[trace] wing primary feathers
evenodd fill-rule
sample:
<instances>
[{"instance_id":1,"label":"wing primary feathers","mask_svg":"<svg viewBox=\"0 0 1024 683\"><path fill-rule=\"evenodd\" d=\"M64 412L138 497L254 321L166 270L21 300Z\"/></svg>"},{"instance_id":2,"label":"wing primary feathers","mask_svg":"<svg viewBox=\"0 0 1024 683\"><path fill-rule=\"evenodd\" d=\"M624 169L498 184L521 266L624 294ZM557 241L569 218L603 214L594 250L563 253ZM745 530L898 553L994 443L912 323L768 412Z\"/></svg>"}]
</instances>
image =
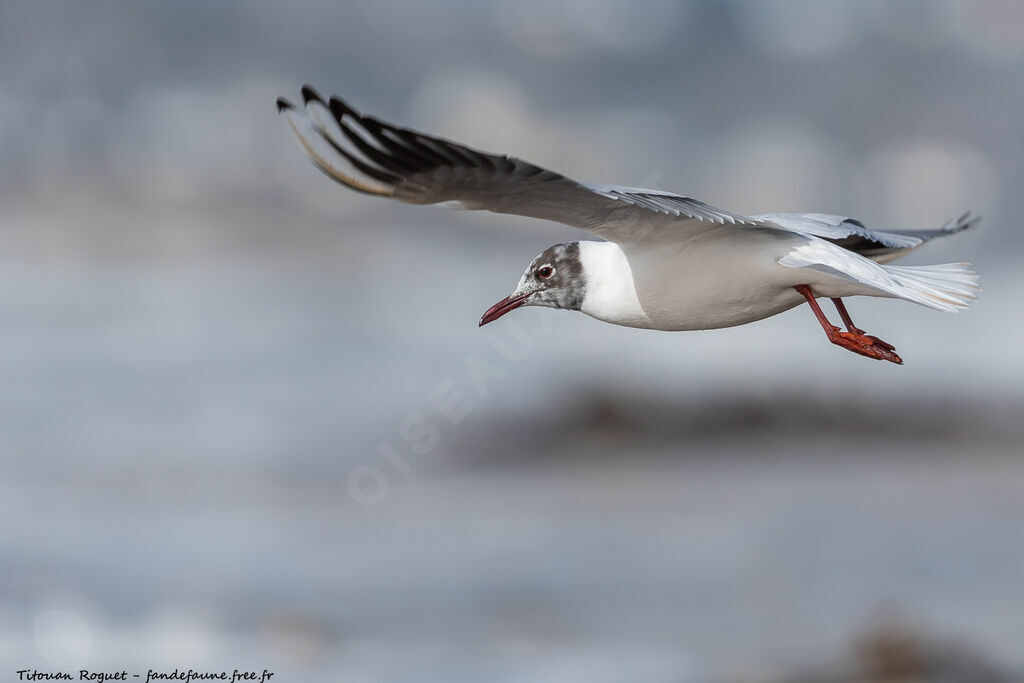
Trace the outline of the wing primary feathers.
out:
<instances>
[{"instance_id":1,"label":"wing primary feathers","mask_svg":"<svg viewBox=\"0 0 1024 683\"><path fill-rule=\"evenodd\" d=\"M424 145L433 147L440 154L449 158L452 165L458 166L462 165L477 166L468 157L460 153L458 149L444 141L426 136L418 133L413 133L414 138Z\"/></svg>"},{"instance_id":2,"label":"wing primary feathers","mask_svg":"<svg viewBox=\"0 0 1024 683\"><path fill-rule=\"evenodd\" d=\"M338 97L332 97L327 105L340 124L344 116L349 116L356 120L375 140L380 140L383 136L379 131L388 131L398 135L405 143L414 145L413 149L421 154L427 153L428 157L438 165L465 165L478 166L481 162L469 158L463 151L448 143L406 129L395 127L370 117L364 117ZM474 154L479 159L482 155Z\"/></svg>"},{"instance_id":3,"label":"wing primary feathers","mask_svg":"<svg viewBox=\"0 0 1024 683\"><path fill-rule=\"evenodd\" d=\"M316 131L320 136L324 140L336 151L360 171L380 181L393 184L400 181L401 177L373 167L359 159L343 148L326 133L323 129L316 127Z\"/></svg>"},{"instance_id":4,"label":"wing primary feathers","mask_svg":"<svg viewBox=\"0 0 1024 683\"><path fill-rule=\"evenodd\" d=\"M523 179L552 180L563 179L561 175L504 155L493 155L477 151L459 144L389 124L373 117L363 115L337 96L326 100L309 84L301 89L302 98L313 118L317 121L317 110L309 109L311 102L324 107L337 125L337 131L333 132L320 125L317 131L331 146L358 170L380 181L394 183L412 179L416 174L425 173L443 167L478 169L484 172L506 174ZM634 202L659 213L675 213L670 207L660 206L661 202L651 197ZM346 149L336 137L339 132L354 149ZM281 98L283 103L278 106L291 107L290 103Z\"/></svg>"},{"instance_id":5,"label":"wing primary feathers","mask_svg":"<svg viewBox=\"0 0 1024 683\"><path fill-rule=\"evenodd\" d=\"M416 135L410 131L403 129L388 126L385 129L392 135L411 147L415 151L431 161L433 167L446 166L452 166L453 164L451 160L435 151L431 148L419 142Z\"/></svg>"},{"instance_id":6,"label":"wing primary feathers","mask_svg":"<svg viewBox=\"0 0 1024 683\"><path fill-rule=\"evenodd\" d=\"M326 166L319 160L311 157L311 161L315 167L330 179L336 182L340 179L333 170ZM381 193L363 187L357 184L351 183L346 183L347 187L361 194L372 196L381 196Z\"/></svg>"},{"instance_id":7,"label":"wing primary feathers","mask_svg":"<svg viewBox=\"0 0 1024 683\"><path fill-rule=\"evenodd\" d=\"M337 119L338 125L344 134L368 159L390 171L402 176L417 172L417 168L398 156L383 151L365 141L362 136L355 132L342 120Z\"/></svg>"},{"instance_id":8,"label":"wing primary feathers","mask_svg":"<svg viewBox=\"0 0 1024 683\"><path fill-rule=\"evenodd\" d=\"M311 101L315 101L325 106L326 108L327 104L316 90L316 89L308 84L302 85L301 92L303 99L303 103L307 104Z\"/></svg>"},{"instance_id":9,"label":"wing primary feathers","mask_svg":"<svg viewBox=\"0 0 1024 683\"><path fill-rule=\"evenodd\" d=\"M330 112L328 104L314 88L307 84L302 87L301 94L308 111L312 116L312 127L317 135L358 170L372 178L385 183L393 184L401 180L401 176L395 174L403 171L389 162L388 158L370 146L356 134L338 117L334 117L340 130L345 136L366 159L382 167L378 168L357 157L350 151L342 147L325 127L326 122L321 123L314 109L309 109L312 102Z\"/></svg>"},{"instance_id":10,"label":"wing primary feathers","mask_svg":"<svg viewBox=\"0 0 1024 683\"><path fill-rule=\"evenodd\" d=\"M348 115L356 119L362 119L363 117L346 103L336 96L331 96L328 107L334 116L340 120L344 116Z\"/></svg>"},{"instance_id":11,"label":"wing primary feathers","mask_svg":"<svg viewBox=\"0 0 1024 683\"><path fill-rule=\"evenodd\" d=\"M331 97L327 106L345 134L359 150L371 160L389 170L405 176L425 171L438 166L467 165L476 165L453 149L451 145L442 145L437 141L409 130L392 126L371 117L365 117L339 98ZM376 148L349 126L346 117L351 119L381 148Z\"/></svg>"},{"instance_id":12,"label":"wing primary feathers","mask_svg":"<svg viewBox=\"0 0 1024 683\"><path fill-rule=\"evenodd\" d=\"M390 153L403 161L417 172L424 171L434 167L435 163L422 154L392 139L385 131L381 123L371 117L362 117L361 122L365 130Z\"/></svg>"}]
</instances>

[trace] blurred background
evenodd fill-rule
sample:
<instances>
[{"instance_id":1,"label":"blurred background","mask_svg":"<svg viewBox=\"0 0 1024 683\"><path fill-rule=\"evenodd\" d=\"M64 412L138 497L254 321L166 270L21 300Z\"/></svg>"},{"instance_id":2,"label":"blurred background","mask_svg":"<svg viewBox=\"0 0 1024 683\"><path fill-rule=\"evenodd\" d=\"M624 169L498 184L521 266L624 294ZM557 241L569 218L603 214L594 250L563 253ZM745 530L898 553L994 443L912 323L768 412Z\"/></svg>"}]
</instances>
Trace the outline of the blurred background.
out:
<instances>
[{"instance_id":1,"label":"blurred background","mask_svg":"<svg viewBox=\"0 0 1024 683\"><path fill-rule=\"evenodd\" d=\"M614 681L1017 680L1024 663L1024 366L1021 345L1024 5L1013 0L622 2L607 0L276 2L3 2L0 13L0 671L11 680L16 670L272 669L278 681ZM672 334L617 328L581 316L530 308L478 330L481 311L510 291L528 260L552 243L588 236L563 226L503 216L400 205L358 195L333 184L307 161L275 115L276 96L295 98L306 81L380 117L491 150L511 153L583 180L676 190L736 212L813 211L848 214L876 227L933 228L969 209L985 216L978 230L928 245L907 263L974 262L986 291L973 309L956 317L893 301L858 299L849 304L858 324L898 346L905 367L873 362L828 344L806 306L740 329Z\"/></svg>"}]
</instances>

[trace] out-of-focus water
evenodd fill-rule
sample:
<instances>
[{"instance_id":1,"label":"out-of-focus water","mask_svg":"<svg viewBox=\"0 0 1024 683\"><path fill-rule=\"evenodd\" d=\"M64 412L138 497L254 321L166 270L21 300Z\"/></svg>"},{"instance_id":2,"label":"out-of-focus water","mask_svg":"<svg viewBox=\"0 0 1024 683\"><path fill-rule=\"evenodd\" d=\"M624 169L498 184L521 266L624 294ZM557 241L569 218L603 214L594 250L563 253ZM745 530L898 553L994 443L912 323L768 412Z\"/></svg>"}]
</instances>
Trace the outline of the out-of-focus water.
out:
<instances>
[{"instance_id":1,"label":"out-of-focus water","mask_svg":"<svg viewBox=\"0 0 1024 683\"><path fill-rule=\"evenodd\" d=\"M0 639L7 668L271 668L285 679L419 680L433 670L442 680L694 680L772 670L843 648L851 634L881 611L899 610L943 633L981 643L1005 662L1021 666L1020 567L1024 565L1024 468L1018 384L989 393L1000 374L1020 371L997 356L999 336L964 332L992 324L983 309L960 316L884 317L887 301L858 305L891 338L908 340L907 368L885 367L832 348L799 310L777 324L705 335L667 335L679 358L669 366L658 335L609 328L550 311L529 312L494 332L517 357L506 358L465 313L477 310L483 294L425 282L406 296L353 285L351 276L227 262L223 269L154 265L150 268L10 269L4 277L3 410ZM472 405L462 420L453 425L429 398L446 381ZM437 428L437 444L421 453L402 434L410 414ZM481 264L465 268L471 281L500 283ZM485 374L469 374L467 356L487 362ZM907 320L944 330L932 338Z\"/></svg>"}]
</instances>

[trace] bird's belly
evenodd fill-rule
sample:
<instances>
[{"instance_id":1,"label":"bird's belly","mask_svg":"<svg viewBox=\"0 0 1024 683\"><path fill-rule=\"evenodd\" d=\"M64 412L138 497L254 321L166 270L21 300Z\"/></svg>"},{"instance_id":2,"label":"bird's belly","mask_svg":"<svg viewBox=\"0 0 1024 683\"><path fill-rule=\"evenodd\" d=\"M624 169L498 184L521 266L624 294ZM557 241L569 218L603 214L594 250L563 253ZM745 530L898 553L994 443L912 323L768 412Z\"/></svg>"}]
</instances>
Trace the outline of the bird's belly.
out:
<instances>
[{"instance_id":1,"label":"bird's belly","mask_svg":"<svg viewBox=\"0 0 1024 683\"><path fill-rule=\"evenodd\" d=\"M795 307L805 300L794 290L787 291L764 292L754 295L746 291L735 291L715 290L703 296L697 291L693 299L677 300L674 305L670 302L650 304L646 309L648 324L643 326L658 330L677 331L715 329L743 325L770 317Z\"/></svg>"},{"instance_id":2,"label":"bird's belly","mask_svg":"<svg viewBox=\"0 0 1024 683\"><path fill-rule=\"evenodd\" d=\"M805 299L792 288L793 269L778 264L777 257L792 247L770 233L754 239L748 234L737 240L717 239L689 245L675 253L663 249L643 258L645 266L634 268L633 273L645 273L643 280L635 279L638 300L645 313L651 328L665 330L687 330L714 329L742 325L772 316L799 305Z\"/></svg>"}]
</instances>

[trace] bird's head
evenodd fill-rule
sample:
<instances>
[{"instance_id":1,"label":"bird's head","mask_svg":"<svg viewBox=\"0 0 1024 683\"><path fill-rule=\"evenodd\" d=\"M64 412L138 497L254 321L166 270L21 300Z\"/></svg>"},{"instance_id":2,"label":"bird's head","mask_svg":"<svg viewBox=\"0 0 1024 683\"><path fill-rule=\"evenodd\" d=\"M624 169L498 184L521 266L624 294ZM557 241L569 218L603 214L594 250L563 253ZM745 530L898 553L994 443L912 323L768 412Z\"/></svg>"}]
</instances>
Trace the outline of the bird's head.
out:
<instances>
[{"instance_id":1,"label":"bird's head","mask_svg":"<svg viewBox=\"0 0 1024 683\"><path fill-rule=\"evenodd\" d=\"M580 242L571 242L551 246L536 257L525 271L514 291L485 312L478 323L482 326L499 318L510 311L523 306L543 306L562 309L579 310L584 299L586 287L586 280L580 254Z\"/></svg>"}]
</instances>

